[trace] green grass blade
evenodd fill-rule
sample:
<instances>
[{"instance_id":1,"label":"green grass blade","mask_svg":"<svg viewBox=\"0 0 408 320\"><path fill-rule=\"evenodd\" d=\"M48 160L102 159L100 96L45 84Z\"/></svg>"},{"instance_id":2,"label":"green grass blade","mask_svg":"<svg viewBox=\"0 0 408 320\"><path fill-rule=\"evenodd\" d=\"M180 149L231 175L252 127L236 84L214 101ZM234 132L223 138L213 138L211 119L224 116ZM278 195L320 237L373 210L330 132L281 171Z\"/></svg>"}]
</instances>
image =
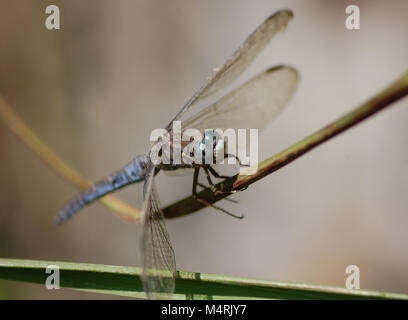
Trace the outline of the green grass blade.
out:
<instances>
[{"instance_id":1,"label":"green grass blade","mask_svg":"<svg viewBox=\"0 0 408 320\"><path fill-rule=\"evenodd\" d=\"M231 276L179 271L176 283L175 293L171 295L163 295L158 297L174 299L208 299L212 300L223 299L408 299L408 295L365 290L349 290L344 288L264 280ZM60 286L77 290L139 298L146 298L142 285L140 268L104 265L77 263L11 259L0 259L0 279L20 281L45 285L46 278L50 275L44 272L49 265L57 265L60 269Z\"/></svg>"}]
</instances>

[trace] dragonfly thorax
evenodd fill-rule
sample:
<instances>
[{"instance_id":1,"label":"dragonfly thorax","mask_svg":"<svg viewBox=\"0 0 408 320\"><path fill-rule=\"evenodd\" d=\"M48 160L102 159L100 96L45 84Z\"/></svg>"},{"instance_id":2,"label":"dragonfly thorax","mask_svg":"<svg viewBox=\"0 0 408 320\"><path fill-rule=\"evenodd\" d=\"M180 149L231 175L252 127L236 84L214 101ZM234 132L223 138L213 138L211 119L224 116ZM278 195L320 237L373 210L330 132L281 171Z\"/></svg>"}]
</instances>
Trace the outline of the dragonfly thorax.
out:
<instances>
[{"instance_id":1,"label":"dragonfly thorax","mask_svg":"<svg viewBox=\"0 0 408 320\"><path fill-rule=\"evenodd\" d=\"M205 130L204 137L203 135L192 137L190 139L184 139L180 142L180 138L171 133L167 136L156 143L152 148L150 152L150 158L153 164L164 170L174 170L178 168L183 168L207 165L219 164L225 159L225 146L223 137L216 130Z\"/></svg>"}]
</instances>

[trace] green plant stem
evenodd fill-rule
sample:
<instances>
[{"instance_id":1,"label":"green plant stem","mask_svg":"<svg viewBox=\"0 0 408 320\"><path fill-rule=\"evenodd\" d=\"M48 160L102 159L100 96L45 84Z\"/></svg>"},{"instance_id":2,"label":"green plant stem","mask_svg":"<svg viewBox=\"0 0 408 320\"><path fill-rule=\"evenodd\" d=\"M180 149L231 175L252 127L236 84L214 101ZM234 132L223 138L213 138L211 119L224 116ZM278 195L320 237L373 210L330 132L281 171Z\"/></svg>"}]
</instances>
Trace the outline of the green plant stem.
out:
<instances>
[{"instance_id":1,"label":"green plant stem","mask_svg":"<svg viewBox=\"0 0 408 320\"><path fill-rule=\"evenodd\" d=\"M187 272L179 271L176 280L176 288L174 293L157 295L161 298L174 299L206 299L210 300L223 299L408 299L408 295L366 290L351 290L339 287L315 285L278 281L274 281L217 274L209 274L194 272ZM140 298L146 298L141 279L142 268L105 265L14 259L0 259L0 279L20 281L40 284L45 286L46 280L53 272L46 273L47 267L58 266L60 277L60 286L77 290L107 294Z\"/></svg>"}]
</instances>

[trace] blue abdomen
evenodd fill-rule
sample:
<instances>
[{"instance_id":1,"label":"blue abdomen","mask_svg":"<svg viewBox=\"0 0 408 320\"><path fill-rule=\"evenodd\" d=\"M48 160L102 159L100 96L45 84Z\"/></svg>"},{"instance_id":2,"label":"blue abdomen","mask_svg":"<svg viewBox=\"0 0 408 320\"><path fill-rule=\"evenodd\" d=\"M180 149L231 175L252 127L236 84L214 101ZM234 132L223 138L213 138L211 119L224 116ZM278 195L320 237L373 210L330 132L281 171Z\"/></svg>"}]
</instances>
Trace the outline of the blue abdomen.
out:
<instances>
[{"instance_id":1,"label":"blue abdomen","mask_svg":"<svg viewBox=\"0 0 408 320\"><path fill-rule=\"evenodd\" d=\"M118 171L108 176L97 182L91 187L81 192L67 203L60 211L55 222L61 223L69 219L77 213L80 209L98 199L114 191L131 184L143 181L146 173L147 159L147 155L139 155L133 159L130 163Z\"/></svg>"}]
</instances>

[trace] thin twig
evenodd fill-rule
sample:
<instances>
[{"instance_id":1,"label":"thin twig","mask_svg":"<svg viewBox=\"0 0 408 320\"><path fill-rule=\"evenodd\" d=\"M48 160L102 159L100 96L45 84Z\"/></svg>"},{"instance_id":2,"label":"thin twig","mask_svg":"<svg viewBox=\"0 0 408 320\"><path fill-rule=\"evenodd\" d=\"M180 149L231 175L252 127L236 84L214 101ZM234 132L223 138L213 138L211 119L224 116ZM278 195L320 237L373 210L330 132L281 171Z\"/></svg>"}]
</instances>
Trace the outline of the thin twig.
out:
<instances>
[{"instance_id":1,"label":"thin twig","mask_svg":"<svg viewBox=\"0 0 408 320\"><path fill-rule=\"evenodd\" d=\"M205 189L198 194L198 197L210 203L214 203L230 195L230 192L242 190L262 178L285 166L314 148L364 120L381 110L389 106L396 101L408 94L408 73L405 73L403 76L368 101L363 104L332 123L270 158L259 163L255 174L251 175L237 175L221 182L215 186L227 193L214 194L210 189ZM202 203L190 196L172 204L162 209L167 218L172 218L186 215L205 207Z\"/></svg>"},{"instance_id":2,"label":"thin twig","mask_svg":"<svg viewBox=\"0 0 408 320\"><path fill-rule=\"evenodd\" d=\"M9 129L30 149L53 170L64 179L79 187L80 188L85 189L93 185L90 181L83 177L76 171L65 163L56 153L37 136L18 115L4 100L0 95L0 118ZM130 222L137 222L140 218L141 212L140 210L113 196L107 196L99 200L105 205L105 206L112 210L123 219Z\"/></svg>"}]
</instances>

